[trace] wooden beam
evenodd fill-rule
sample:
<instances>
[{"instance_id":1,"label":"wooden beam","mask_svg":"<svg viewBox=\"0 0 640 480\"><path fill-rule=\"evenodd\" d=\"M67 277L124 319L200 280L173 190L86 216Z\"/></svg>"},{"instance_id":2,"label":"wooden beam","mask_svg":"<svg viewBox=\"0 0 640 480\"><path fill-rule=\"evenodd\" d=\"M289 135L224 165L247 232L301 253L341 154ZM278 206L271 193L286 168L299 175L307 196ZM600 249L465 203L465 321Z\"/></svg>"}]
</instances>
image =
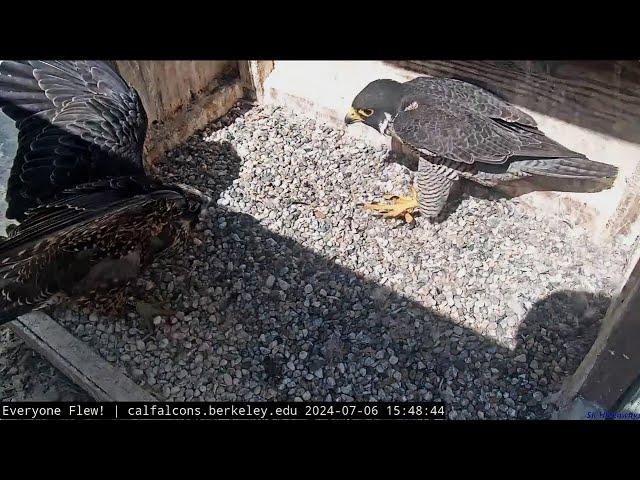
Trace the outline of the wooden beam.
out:
<instances>
[{"instance_id":1,"label":"wooden beam","mask_svg":"<svg viewBox=\"0 0 640 480\"><path fill-rule=\"evenodd\" d=\"M17 319L10 324L10 328L31 348L40 354L71 380L98 401L157 401L150 393L143 389L97 354L87 345L72 335L50 317L42 312L32 312Z\"/></svg>"},{"instance_id":2,"label":"wooden beam","mask_svg":"<svg viewBox=\"0 0 640 480\"><path fill-rule=\"evenodd\" d=\"M268 60L259 61L251 60L238 61L238 69L241 81L244 88L247 93L249 98L262 102L264 97L264 83L269 74L274 70L274 61Z\"/></svg>"},{"instance_id":3,"label":"wooden beam","mask_svg":"<svg viewBox=\"0 0 640 480\"><path fill-rule=\"evenodd\" d=\"M253 79L250 66L250 61L242 60L238 60L238 70L242 87L243 89L245 98L252 100L257 100L256 90Z\"/></svg>"},{"instance_id":4,"label":"wooden beam","mask_svg":"<svg viewBox=\"0 0 640 480\"><path fill-rule=\"evenodd\" d=\"M561 406L569 404L574 398L579 397L602 406L605 409L609 410L615 407L622 397L637 380L640 369L640 299L640 249L635 254L624 285L608 310L599 333L592 347L574 374L567 381L563 387L559 402Z\"/></svg>"},{"instance_id":5,"label":"wooden beam","mask_svg":"<svg viewBox=\"0 0 640 480\"><path fill-rule=\"evenodd\" d=\"M629 412L637 414L640 414L640 375L634 384L630 388L622 399L618 406L618 410L624 412Z\"/></svg>"},{"instance_id":6,"label":"wooden beam","mask_svg":"<svg viewBox=\"0 0 640 480\"><path fill-rule=\"evenodd\" d=\"M240 80L236 79L229 82L214 80L211 90L200 94L195 100L170 117L149 126L145 144L146 154L145 162L152 164L167 151L179 145L195 132L204 128L210 123L225 115L244 94Z\"/></svg>"},{"instance_id":7,"label":"wooden beam","mask_svg":"<svg viewBox=\"0 0 640 480\"><path fill-rule=\"evenodd\" d=\"M147 115L149 124L144 147L146 164L151 165L168 150L182 143L185 139L211 122L225 115L235 102L244 96L237 61L147 61L126 60L115 62L116 68L122 76L139 94Z\"/></svg>"}]
</instances>

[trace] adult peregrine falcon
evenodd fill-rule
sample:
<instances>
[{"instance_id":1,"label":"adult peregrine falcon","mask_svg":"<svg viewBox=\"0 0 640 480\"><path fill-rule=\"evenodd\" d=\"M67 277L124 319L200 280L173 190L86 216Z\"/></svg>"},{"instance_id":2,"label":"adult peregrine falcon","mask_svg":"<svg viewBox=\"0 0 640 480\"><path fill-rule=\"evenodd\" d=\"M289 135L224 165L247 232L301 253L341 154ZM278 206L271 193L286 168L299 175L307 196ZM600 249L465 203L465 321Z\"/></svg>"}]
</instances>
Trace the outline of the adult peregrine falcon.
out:
<instances>
[{"instance_id":1,"label":"adult peregrine falcon","mask_svg":"<svg viewBox=\"0 0 640 480\"><path fill-rule=\"evenodd\" d=\"M0 243L0 325L32 310L71 300L89 302L106 310L123 305L123 289L156 254L169 252L186 238L209 198L187 185L166 184L148 177L143 165L143 146L147 129L147 117L137 92L126 83L110 63L95 61L0 61L0 109L17 123L18 146L7 187L7 217L21 221Z\"/></svg>"},{"instance_id":2,"label":"adult peregrine falcon","mask_svg":"<svg viewBox=\"0 0 640 480\"><path fill-rule=\"evenodd\" d=\"M367 204L367 208L383 212L385 217L403 217L408 221L412 220L412 212L416 207L429 218L437 217L445 205L452 183L462 177L488 186L525 177L542 176L569 179L602 179L603 187L610 187L618 174L615 166L589 160L584 155L570 150L545 136L537 127L533 118L490 93L477 86L456 79L420 77L404 83L386 79L375 80L367 85L355 98L345 120L346 124L362 122L386 135L394 137L413 151L419 158L416 189L412 189L411 197L398 197L392 205Z\"/></svg>"}]
</instances>

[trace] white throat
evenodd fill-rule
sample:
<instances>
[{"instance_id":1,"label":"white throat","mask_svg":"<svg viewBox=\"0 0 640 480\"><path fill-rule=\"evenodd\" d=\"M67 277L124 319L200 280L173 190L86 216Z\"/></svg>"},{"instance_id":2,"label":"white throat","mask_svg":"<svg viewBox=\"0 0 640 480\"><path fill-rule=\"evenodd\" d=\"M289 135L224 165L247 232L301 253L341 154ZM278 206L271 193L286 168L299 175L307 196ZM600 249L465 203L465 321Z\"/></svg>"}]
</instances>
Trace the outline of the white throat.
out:
<instances>
[{"instance_id":1,"label":"white throat","mask_svg":"<svg viewBox=\"0 0 640 480\"><path fill-rule=\"evenodd\" d=\"M385 118L379 123L378 129L381 134L386 134L386 132L389 126L392 121L392 117L390 113L384 112L384 114Z\"/></svg>"}]
</instances>

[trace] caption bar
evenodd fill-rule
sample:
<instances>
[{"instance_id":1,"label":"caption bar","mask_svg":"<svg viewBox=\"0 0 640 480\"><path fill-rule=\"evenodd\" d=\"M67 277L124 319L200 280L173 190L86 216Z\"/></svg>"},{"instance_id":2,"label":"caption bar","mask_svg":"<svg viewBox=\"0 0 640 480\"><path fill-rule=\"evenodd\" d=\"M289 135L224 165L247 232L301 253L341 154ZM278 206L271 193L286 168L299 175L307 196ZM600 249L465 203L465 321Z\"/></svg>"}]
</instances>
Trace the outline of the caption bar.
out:
<instances>
[{"instance_id":1,"label":"caption bar","mask_svg":"<svg viewBox=\"0 0 640 480\"><path fill-rule=\"evenodd\" d=\"M191 403L137 402L127 402L109 403L105 402L89 403L30 402L22 403L14 403L0 402L0 420L25 419L37 420L56 419L77 419L125 420L129 419L234 420L242 419L263 420L273 420L294 419L298 420L337 419L371 419L413 419L434 420L447 418L446 404L439 402L358 402L341 403L315 402L195 402Z\"/></svg>"}]
</instances>

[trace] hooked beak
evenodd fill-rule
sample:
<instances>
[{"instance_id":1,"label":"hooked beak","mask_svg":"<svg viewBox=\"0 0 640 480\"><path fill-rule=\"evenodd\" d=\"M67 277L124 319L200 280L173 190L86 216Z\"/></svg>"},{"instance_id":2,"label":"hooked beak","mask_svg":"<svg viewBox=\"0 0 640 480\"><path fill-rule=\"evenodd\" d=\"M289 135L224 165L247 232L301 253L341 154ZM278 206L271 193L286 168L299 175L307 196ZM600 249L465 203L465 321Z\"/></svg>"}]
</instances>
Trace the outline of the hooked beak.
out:
<instances>
[{"instance_id":1,"label":"hooked beak","mask_svg":"<svg viewBox=\"0 0 640 480\"><path fill-rule=\"evenodd\" d=\"M353 107L351 107L344 120L346 125L349 125L355 123L364 121L363 120L363 119Z\"/></svg>"}]
</instances>

